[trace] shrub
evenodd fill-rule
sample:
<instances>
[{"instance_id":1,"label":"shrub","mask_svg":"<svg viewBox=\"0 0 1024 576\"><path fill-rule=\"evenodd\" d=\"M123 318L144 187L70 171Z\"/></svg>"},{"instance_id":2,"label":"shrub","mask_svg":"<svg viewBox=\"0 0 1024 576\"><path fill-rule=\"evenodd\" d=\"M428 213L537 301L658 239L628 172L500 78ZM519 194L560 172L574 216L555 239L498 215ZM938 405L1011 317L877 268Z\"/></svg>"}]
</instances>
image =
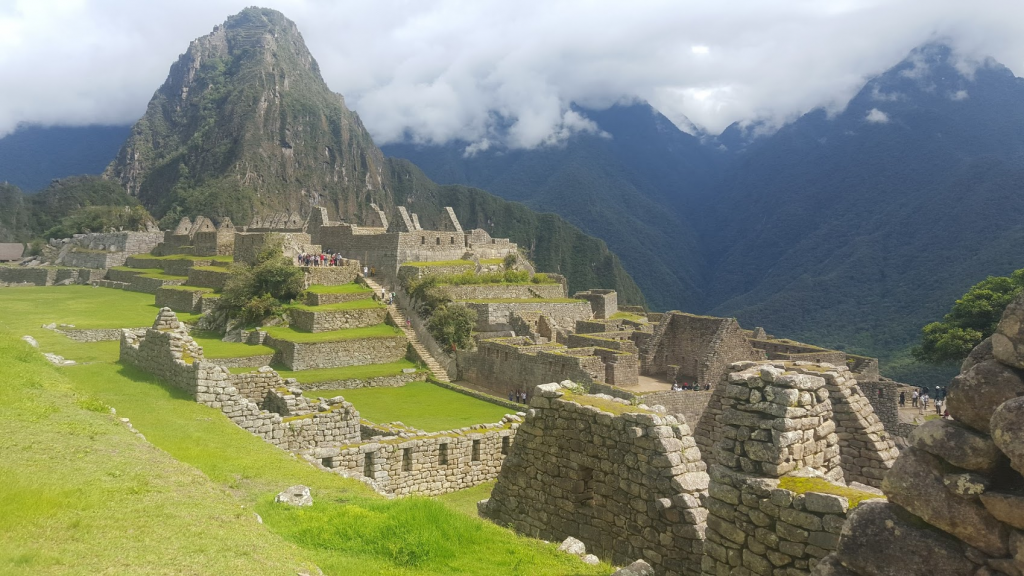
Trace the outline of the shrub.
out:
<instances>
[{"instance_id":1,"label":"shrub","mask_svg":"<svg viewBox=\"0 0 1024 576\"><path fill-rule=\"evenodd\" d=\"M518 261L518 255L514 253L509 253L511 254L506 255L503 261L503 265L506 270L510 270L514 268Z\"/></svg>"},{"instance_id":2,"label":"shrub","mask_svg":"<svg viewBox=\"0 0 1024 576\"><path fill-rule=\"evenodd\" d=\"M279 313L281 305L295 299L302 292L304 276L302 271L291 264L291 260L283 256L281 237L271 236L264 247L257 256L257 264L250 266L235 263L230 269L230 276L225 284L218 306L248 325L253 325L270 316Z\"/></svg>"},{"instance_id":3,"label":"shrub","mask_svg":"<svg viewBox=\"0 0 1024 576\"><path fill-rule=\"evenodd\" d=\"M423 317L428 317L434 313L438 308L450 304L452 301L449 295L440 285L439 279L435 276L429 276L411 284L409 288L409 295L419 303L419 312Z\"/></svg>"},{"instance_id":4,"label":"shrub","mask_svg":"<svg viewBox=\"0 0 1024 576\"><path fill-rule=\"evenodd\" d=\"M548 275L544 273L536 273L531 280L532 283L537 284L543 284L554 283L554 281L550 279Z\"/></svg>"},{"instance_id":5,"label":"shrub","mask_svg":"<svg viewBox=\"0 0 1024 576\"><path fill-rule=\"evenodd\" d=\"M440 344L446 348L468 348L471 344L472 330L476 321L476 312L464 306L449 304L437 308L431 316L428 322L428 330Z\"/></svg>"}]
</instances>

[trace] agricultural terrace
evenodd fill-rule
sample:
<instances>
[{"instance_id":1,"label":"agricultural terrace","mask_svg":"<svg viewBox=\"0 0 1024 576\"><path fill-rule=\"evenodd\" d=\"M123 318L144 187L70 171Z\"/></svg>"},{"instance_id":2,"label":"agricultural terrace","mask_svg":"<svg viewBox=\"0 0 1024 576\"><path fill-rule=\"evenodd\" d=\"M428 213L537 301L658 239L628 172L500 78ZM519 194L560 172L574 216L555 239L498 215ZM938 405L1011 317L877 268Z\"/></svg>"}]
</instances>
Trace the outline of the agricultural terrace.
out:
<instances>
[{"instance_id":1,"label":"agricultural terrace","mask_svg":"<svg viewBox=\"0 0 1024 576\"><path fill-rule=\"evenodd\" d=\"M488 486L473 488L467 497L454 492L441 499L418 497L387 500L369 491L362 483L321 471L232 424L220 411L200 404L149 375L117 363L117 342L80 344L40 325L63 322L81 327L148 326L157 313L151 295L101 288L73 286L0 289L0 446L5 456L0 472L0 572L13 575L67 572L153 574L204 573L294 574L300 570L330 575L381 574L406 576L520 574L609 574L607 564L591 567L545 543L530 539L463 513L473 509L467 503L485 497ZM300 509L274 505L274 494L295 483L310 486L315 506ZM88 363L56 369L20 336L35 337L41 350ZM135 435L118 418L127 418L142 436Z\"/></svg>"}]
</instances>

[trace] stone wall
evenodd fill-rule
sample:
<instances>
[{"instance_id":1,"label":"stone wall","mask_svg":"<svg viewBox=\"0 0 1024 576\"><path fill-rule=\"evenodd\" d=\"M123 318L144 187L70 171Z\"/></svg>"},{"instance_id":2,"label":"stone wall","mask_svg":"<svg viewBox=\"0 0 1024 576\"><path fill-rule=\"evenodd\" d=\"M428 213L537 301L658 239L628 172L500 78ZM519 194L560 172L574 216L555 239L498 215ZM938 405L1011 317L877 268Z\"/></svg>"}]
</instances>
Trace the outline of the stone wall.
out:
<instances>
[{"instance_id":1,"label":"stone wall","mask_svg":"<svg viewBox=\"0 0 1024 576\"><path fill-rule=\"evenodd\" d=\"M322 306L326 305L370 298L373 292L349 293L322 293L306 292L305 304L312 306Z\"/></svg>"},{"instance_id":2,"label":"stone wall","mask_svg":"<svg viewBox=\"0 0 1024 576\"><path fill-rule=\"evenodd\" d=\"M300 383L291 385L307 391L312 391L322 389L333 390L378 387L400 387L410 382L426 380L427 373L423 371L416 371L411 373L405 373L361 379L330 380L313 383Z\"/></svg>"},{"instance_id":3,"label":"stone wall","mask_svg":"<svg viewBox=\"0 0 1024 576\"><path fill-rule=\"evenodd\" d=\"M156 292L155 302L158 307L166 307L178 312L183 312L192 313L199 312L201 308L201 301L205 292L204 290L185 290L174 288L161 287Z\"/></svg>"},{"instance_id":4,"label":"stone wall","mask_svg":"<svg viewBox=\"0 0 1024 576\"><path fill-rule=\"evenodd\" d=\"M472 487L496 478L507 453L514 444L513 439L521 419L517 416L508 415L498 424L472 426L468 428L436 433L372 438L370 442L357 445L315 450L314 455L327 468L355 476L362 476L371 480L378 491L396 495L437 495Z\"/></svg>"},{"instance_id":5,"label":"stone wall","mask_svg":"<svg viewBox=\"0 0 1024 576\"><path fill-rule=\"evenodd\" d=\"M339 266L328 266L322 267L316 266L310 267L302 266L305 275L304 285L307 287L313 285L335 286L351 283L355 281L361 271L359 262L350 259L346 264Z\"/></svg>"},{"instance_id":6,"label":"stone wall","mask_svg":"<svg viewBox=\"0 0 1024 576\"><path fill-rule=\"evenodd\" d=\"M714 449L730 432L730 422L737 418L750 402L749 398L743 398L741 389L734 380L748 378L753 371L766 370L768 375L778 371L813 378L822 383L821 394L828 394L828 410L818 407L830 422L823 429L831 427L836 434L836 448L840 455L840 470L833 473L829 480L857 481L872 486L878 486L883 475L891 466L897 452L890 436L874 413L870 404L845 366L817 365L800 362L794 363L777 361L765 364L742 362L732 365L712 392L710 399L695 428L695 435L698 445L705 455L713 454ZM803 409L799 403L807 399L802 395L797 395L798 405L783 407L769 407L781 413L798 413ZM786 392L787 396L779 396L776 403L793 396L793 392Z\"/></svg>"},{"instance_id":7,"label":"stone wall","mask_svg":"<svg viewBox=\"0 0 1024 576\"><path fill-rule=\"evenodd\" d=\"M138 336L144 335L146 327L138 328L116 329L86 329L64 328L59 327L54 330L73 340L79 342L88 342L111 341L119 340L121 336L122 330L129 330Z\"/></svg>"},{"instance_id":8,"label":"stone wall","mask_svg":"<svg viewBox=\"0 0 1024 576\"><path fill-rule=\"evenodd\" d=\"M453 300L496 299L519 299L542 298L548 299L561 298L566 298L565 288L560 284L478 284L474 285L443 285L444 289Z\"/></svg>"},{"instance_id":9,"label":"stone wall","mask_svg":"<svg viewBox=\"0 0 1024 576\"><path fill-rule=\"evenodd\" d=\"M89 268L106 268L123 265L126 259L131 255L151 252L163 239L163 233L158 231L152 232L117 232L80 234L68 239L57 241L51 240L51 245L59 244L60 252L55 263L59 265L88 267Z\"/></svg>"},{"instance_id":10,"label":"stone wall","mask_svg":"<svg viewBox=\"0 0 1024 576\"><path fill-rule=\"evenodd\" d=\"M584 299L590 302L593 312L593 317L599 319L608 319L618 311L616 291L605 289L593 289L585 291L578 292L572 297Z\"/></svg>"},{"instance_id":11,"label":"stone wall","mask_svg":"<svg viewBox=\"0 0 1024 576\"><path fill-rule=\"evenodd\" d=\"M371 308L338 310L327 309L321 310L313 310L293 308L288 311L292 327L300 331L317 333L344 329L374 326L384 322L387 310L384 306Z\"/></svg>"},{"instance_id":12,"label":"stone wall","mask_svg":"<svg viewBox=\"0 0 1024 576\"><path fill-rule=\"evenodd\" d=\"M149 278L138 275L133 277L127 289L132 291L146 293L155 295L158 290L164 286L177 286L184 283L186 279L173 279Z\"/></svg>"},{"instance_id":13,"label":"stone wall","mask_svg":"<svg viewBox=\"0 0 1024 576\"><path fill-rule=\"evenodd\" d=\"M224 367L205 361L202 350L188 334L171 309L162 308L152 327L141 338L129 330L122 331L120 343L120 360L159 377L168 384L184 391L198 402L220 410L236 424L271 443L290 450L305 450L325 444L359 441L359 415L352 405L341 400L314 413L289 418L261 409L258 403L243 395L238 388L255 388L259 381L264 388L286 387L286 382L268 368L257 374L233 375Z\"/></svg>"},{"instance_id":14,"label":"stone wall","mask_svg":"<svg viewBox=\"0 0 1024 576\"><path fill-rule=\"evenodd\" d=\"M475 311L477 315L477 321L475 329L482 332L510 330L510 315L515 312L536 312L542 314L555 321L560 327L569 328L574 327L577 320L586 320L592 318L592 312L589 303L585 301L561 303L556 302L463 302L467 307Z\"/></svg>"},{"instance_id":15,"label":"stone wall","mask_svg":"<svg viewBox=\"0 0 1024 576\"><path fill-rule=\"evenodd\" d=\"M713 390L703 391L705 390L670 391L648 393L641 396L641 401L649 406L661 405L666 408L668 414L682 414L688 422L697 424L705 411L713 394Z\"/></svg>"},{"instance_id":16,"label":"stone wall","mask_svg":"<svg viewBox=\"0 0 1024 576\"><path fill-rule=\"evenodd\" d=\"M953 420L931 420L918 427L908 439L910 446L902 452L885 477L881 488L889 502L862 506L853 512L843 529L836 552L823 560L814 573L823 576L844 576L890 574L921 576L1020 574L1024 566L1024 436L1024 384L1020 370L1024 368L1024 296L1020 296L1007 307L994 335L975 348L948 387L947 408Z\"/></svg>"},{"instance_id":17,"label":"stone wall","mask_svg":"<svg viewBox=\"0 0 1024 576\"><path fill-rule=\"evenodd\" d=\"M845 497L819 492L798 493L779 487L780 479L752 475L716 465L709 472L711 479L707 504L709 513L702 571L705 575L740 574L766 576L779 575L794 576L805 574L819 563L820 559L835 550L849 509L849 501Z\"/></svg>"},{"instance_id":18,"label":"stone wall","mask_svg":"<svg viewBox=\"0 0 1024 576\"><path fill-rule=\"evenodd\" d=\"M267 242L268 238L273 236L282 238L284 256L293 260L301 252L319 253L319 246L314 247L309 234L297 232L236 232L234 236L234 252L233 257L234 261L249 264L255 264L259 252Z\"/></svg>"},{"instance_id":19,"label":"stone wall","mask_svg":"<svg viewBox=\"0 0 1024 576\"><path fill-rule=\"evenodd\" d=\"M899 394L901 390L908 390L905 401L910 404L910 389L900 383L890 380L877 380L867 381L857 377L857 383L867 399L871 404L875 414L882 423L885 429L891 435L895 436L899 435L900 426L899 409Z\"/></svg>"},{"instance_id":20,"label":"stone wall","mask_svg":"<svg viewBox=\"0 0 1024 576\"><path fill-rule=\"evenodd\" d=\"M571 535L585 543L588 551L617 564L627 564L640 557L648 561L661 575L695 574L699 569L707 512L702 503L702 494L708 485L708 476L687 425L670 416L664 416L590 396L566 396L558 383L537 386L527 414L490 497L478 505L481 515L535 538L560 541ZM613 414L593 404L615 406Z\"/></svg>"},{"instance_id":21,"label":"stone wall","mask_svg":"<svg viewBox=\"0 0 1024 576\"><path fill-rule=\"evenodd\" d=\"M56 275L56 269L51 267L26 267L0 266L0 282L11 284L25 283L37 286L51 286Z\"/></svg>"},{"instance_id":22,"label":"stone wall","mask_svg":"<svg viewBox=\"0 0 1024 576\"><path fill-rule=\"evenodd\" d=\"M635 355L595 348L568 348L555 343L535 345L523 336L479 341L476 351L459 351L456 355L460 378L486 388L503 397L513 390L520 390L555 380L570 380L580 383L606 382L610 384L625 385L635 385L637 372ZM609 382L609 377L616 382Z\"/></svg>"},{"instance_id":23,"label":"stone wall","mask_svg":"<svg viewBox=\"0 0 1024 576\"><path fill-rule=\"evenodd\" d=\"M421 266L409 264L404 264L399 267L397 276L398 282L406 286L408 282L431 276L451 276L475 271L476 265L474 261L466 261L464 265L437 265Z\"/></svg>"},{"instance_id":24,"label":"stone wall","mask_svg":"<svg viewBox=\"0 0 1024 576\"><path fill-rule=\"evenodd\" d=\"M196 267L190 267L186 273L188 279L186 283L191 286L207 287L217 290L222 290L230 275L226 267L220 267L216 270L210 269L204 269Z\"/></svg>"},{"instance_id":25,"label":"stone wall","mask_svg":"<svg viewBox=\"0 0 1024 576\"><path fill-rule=\"evenodd\" d=\"M735 319L711 317L671 312L663 316L651 334L637 333L637 344L641 351L641 373L657 377L665 375L671 366L678 366L679 381L696 382L701 385L717 383L730 363L739 361L764 359L764 353L752 347Z\"/></svg>"},{"instance_id":26,"label":"stone wall","mask_svg":"<svg viewBox=\"0 0 1024 576\"><path fill-rule=\"evenodd\" d=\"M620 331L618 332L611 332L580 334L570 334L566 343L568 347L573 348L591 346L595 346L637 354L639 351L632 339L632 331Z\"/></svg>"},{"instance_id":27,"label":"stone wall","mask_svg":"<svg viewBox=\"0 0 1024 576\"><path fill-rule=\"evenodd\" d=\"M407 342L404 336L385 337L306 343L298 343L277 339L268 335L264 343L278 351L281 360L290 370L302 370L322 368L331 368L358 365L391 363L405 358Z\"/></svg>"}]
</instances>

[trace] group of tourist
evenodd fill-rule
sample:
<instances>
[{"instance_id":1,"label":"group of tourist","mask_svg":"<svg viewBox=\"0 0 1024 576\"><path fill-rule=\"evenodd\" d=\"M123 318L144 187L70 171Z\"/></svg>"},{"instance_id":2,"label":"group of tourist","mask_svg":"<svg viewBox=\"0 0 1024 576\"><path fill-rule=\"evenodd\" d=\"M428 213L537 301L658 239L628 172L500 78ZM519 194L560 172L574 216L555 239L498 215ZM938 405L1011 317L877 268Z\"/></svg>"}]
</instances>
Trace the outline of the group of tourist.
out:
<instances>
[{"instance_id":1,"label":"group of tourist","mask_svg":"<svg viewBox=\"0 0 1024 576\"><path fill-rule=\"evenodd\" d=\"M695 383L683 382L681 385L678 381L674 381L671 387L671 391L691 391L710 390L710 384L706 384L702 387L699 383Z\"/></svg>"},{"instance_id":2,"label":"group of tourist","mask_svg":"<svg viewBox=\"0 0 1024 576\"><path fill-rule=\"evenodd\" d=\"M526 391L520 390L510 390L508 396L509 401L518 403L523 404L528 404L528 395Z\"/></svg>"},{"instance_id":3,"label":"group of tourist","mask_svg":"<svg viewBox=\"0 0 1024 576\"><path fill-rule=\"evenodd\" d=\"M299 266L327 267L336 266L341 266L347 264L348 260L329 251L317 254L303 253L298 254L296 258Z\"/></svg>"},{"instance_id":4,"label":"group of tourist","mask_svg":"<svg viewBox=\"0 0 1024 576\"><path fill-rule=\"evenodd\" d=\"M388 293L384 288L381 289L380 300L381 302L387 305L391 305L395 299L396 293L392 291L392 292Z\"/></svg>"},{"instance_id":5,"label":"group of tourist","mask_svg":"<svg viewBox=\"0 0 1024 576\"><path fill-rule=\"evenodd\" d=\"M948 418L948 411L944 411L947 391L945 387L934 386L934 396L930 395L927 387L914 389L911 395L911 406L919 409L922 413L928 410L930 403L934 403L935 413ZM906 404L906 392L901 390L899 398L899 405L902 409Z\"/></svg>"}]
</instances>

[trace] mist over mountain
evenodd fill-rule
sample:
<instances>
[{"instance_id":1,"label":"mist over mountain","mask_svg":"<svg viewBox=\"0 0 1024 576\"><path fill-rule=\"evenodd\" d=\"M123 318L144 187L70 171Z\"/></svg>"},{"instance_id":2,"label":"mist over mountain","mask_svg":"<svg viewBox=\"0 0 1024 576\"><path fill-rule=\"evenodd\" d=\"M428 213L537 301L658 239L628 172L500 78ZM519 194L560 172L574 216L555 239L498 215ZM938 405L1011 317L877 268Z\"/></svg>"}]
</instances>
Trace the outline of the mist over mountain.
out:
<instances>
[{"instance_id":1,"label":"mist over mountain","mask_svg":"<svg viewBox=\"0 0 1024 576\"><path fill-rule=\"evenodd\" d=\"M488 150L469 155L459 143L443 146L385 145L385 153L410 158L438 181L471 183L557 212L589 232L607 240L656 306L738 317L744 325L847 350L882 356L893 374L915 380L928 371L908 364L907 349L916 341L921 325L940 317L955 298L983 277L1008 273L1024 263L1019 251L1024 229L1024 81L994 61L967 70L944 45L926 45L883 74L869 81L839 114L815 110L768 136L754 137L752 127L733 126L717 137L690 137L645 105L617 106L601 112L583 111L607 136L575 137L563 146L521 151Z\"/></svg>"}]
</instances>

